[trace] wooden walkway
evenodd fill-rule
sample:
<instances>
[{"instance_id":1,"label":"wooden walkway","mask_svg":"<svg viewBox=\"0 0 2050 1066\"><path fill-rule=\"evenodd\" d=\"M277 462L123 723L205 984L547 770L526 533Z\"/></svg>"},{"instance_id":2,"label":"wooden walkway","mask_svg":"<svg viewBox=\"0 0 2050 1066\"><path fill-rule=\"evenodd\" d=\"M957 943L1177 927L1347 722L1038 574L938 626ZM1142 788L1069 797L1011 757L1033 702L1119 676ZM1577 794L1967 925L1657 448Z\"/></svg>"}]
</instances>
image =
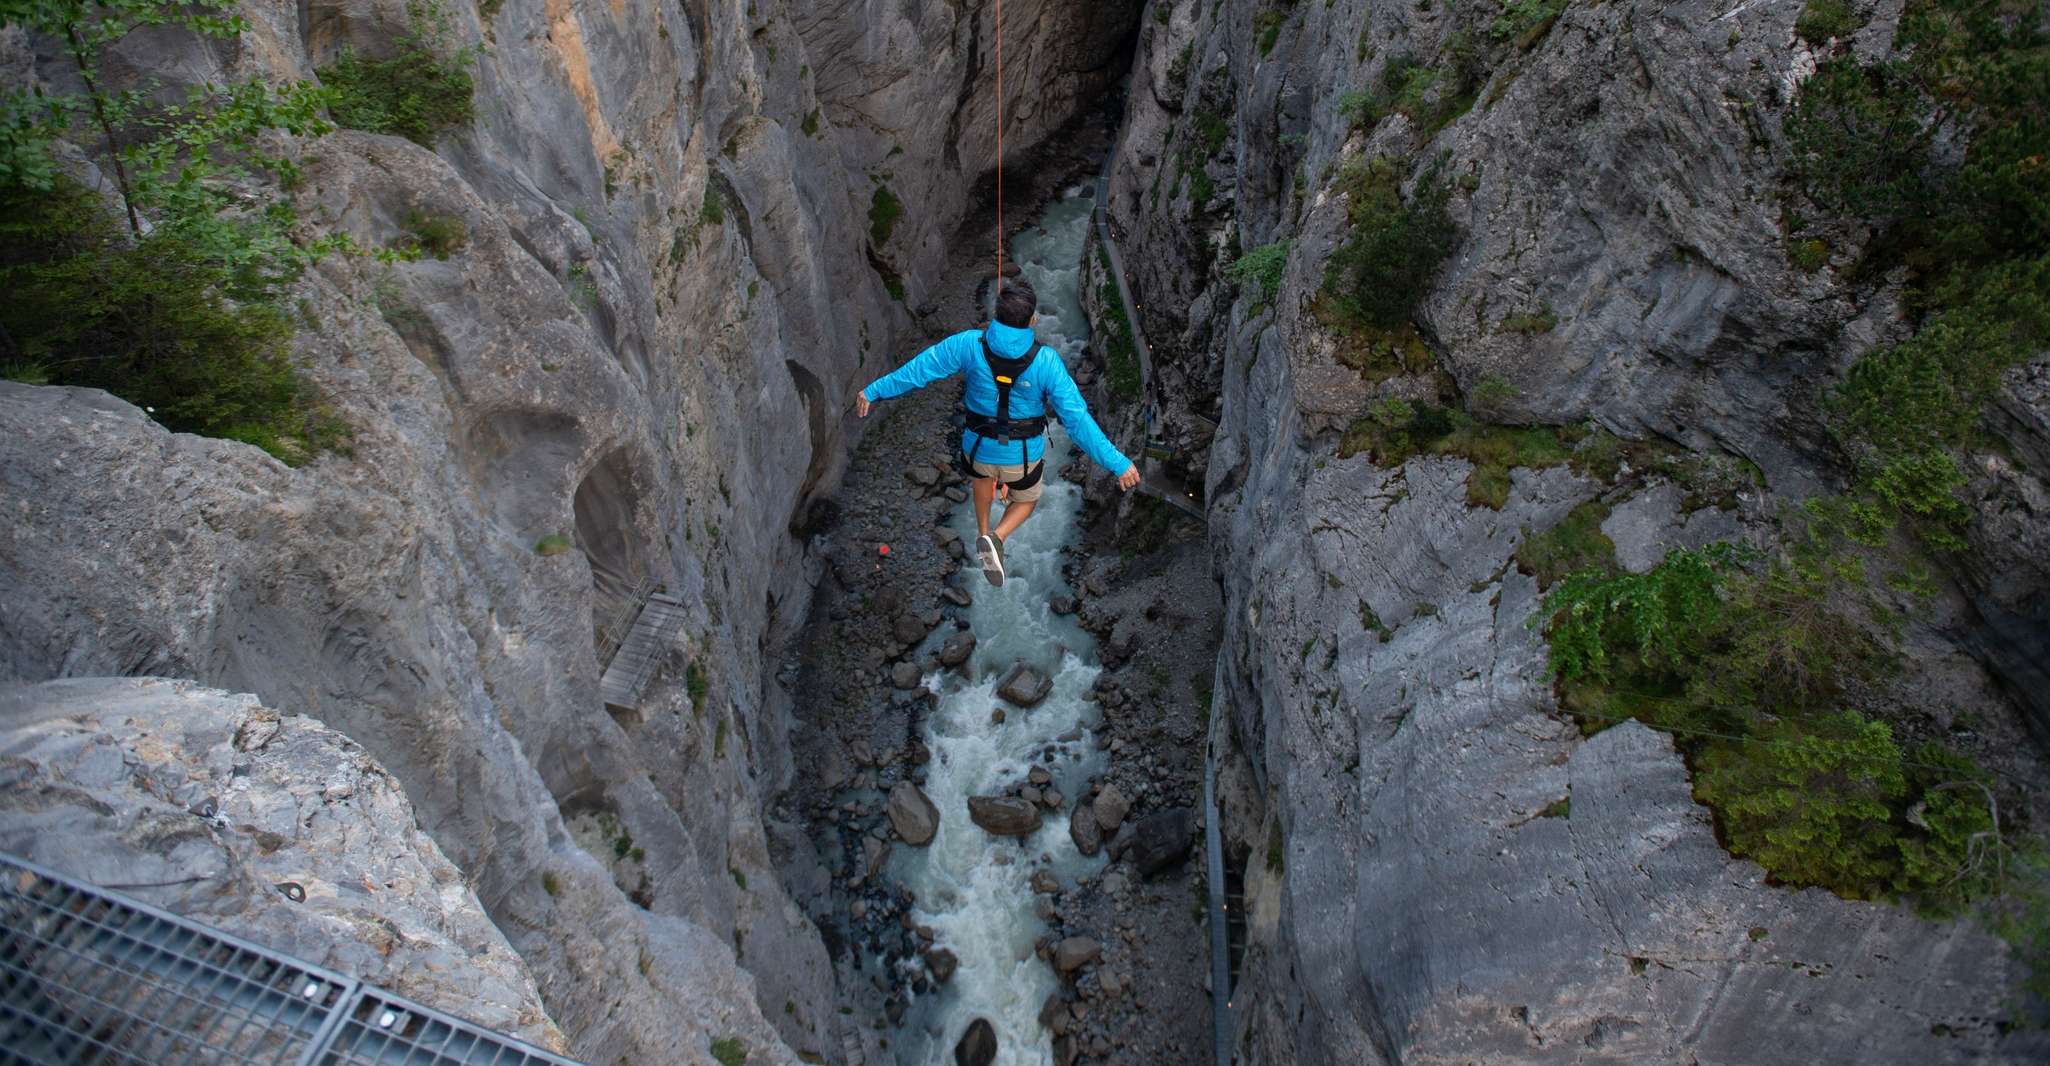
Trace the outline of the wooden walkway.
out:
<instances>
[{"instance_id":1,"label":"wooden walkway","mask_svg":"<svg viewBox=\"0 0 2050 1066\"><path fill-rule=\"evenodd\" d=\"M685 621L684 604L657 587L649 587L645 593L636 592L637 604L629 600L632 620L618 640L601 676L601 695L606 706L638 711L640 699L661 661L673 644Z\"/></svg>"}]
</instances>

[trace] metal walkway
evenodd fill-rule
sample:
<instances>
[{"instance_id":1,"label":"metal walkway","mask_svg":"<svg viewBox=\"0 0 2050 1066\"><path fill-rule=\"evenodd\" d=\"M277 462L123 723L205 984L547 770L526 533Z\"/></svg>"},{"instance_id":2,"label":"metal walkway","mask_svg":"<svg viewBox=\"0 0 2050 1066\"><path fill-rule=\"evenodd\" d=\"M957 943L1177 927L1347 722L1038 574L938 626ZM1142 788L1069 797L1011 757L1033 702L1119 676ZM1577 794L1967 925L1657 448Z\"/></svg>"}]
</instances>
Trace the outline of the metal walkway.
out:
<instances>
[{"instance_id":1,"label":"metal walkway","mask_svg":"<svg viewBox=\"0 0 2050 1066\"><path fill-rule=\"evenodd\" d=\"M684 605L659 585L645 584L631 592L618 618L601 635L599 653L605 664L600 683L602 699L606 705L636 711L646 687L685 622Z\"/></svg>"},{"instance_id":2,"label":"metal walkway","mask_svg":"<svg viewBox=\"0 0 2050 1066\"><path fill-rule=\"evenodd\" d=\"M578 1066L570 1061L335 972L283 955L116 893L94 887L0 852L0 1063L44 1066L210 1066L217 1064L284 1066Z\"/></svg>"}]
</instances>

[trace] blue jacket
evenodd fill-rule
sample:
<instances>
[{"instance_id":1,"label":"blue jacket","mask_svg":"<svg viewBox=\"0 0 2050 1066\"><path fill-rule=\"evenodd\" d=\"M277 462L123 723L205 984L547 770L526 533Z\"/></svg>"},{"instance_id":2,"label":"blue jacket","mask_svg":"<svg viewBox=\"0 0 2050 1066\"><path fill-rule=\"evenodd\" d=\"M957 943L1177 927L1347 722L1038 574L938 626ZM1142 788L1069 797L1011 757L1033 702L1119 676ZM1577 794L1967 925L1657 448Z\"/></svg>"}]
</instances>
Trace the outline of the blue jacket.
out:
<instances>
[{"instance_id":1,"label":"blue jacket","mask_svg":"<svg viewBox=\"0 0 2050 1066\"><path fill-rule=\"evenodd\" d=\"M1005 358L1018 358L1039 342L1029 328L1012 327L992 321L986 330L967 330L944 339L863 390L863 396L871 402L893 398L959 373L966 373L966 402L971 411L990 417L996 416L997 386L982 350L981 338L987 332L992 349ZM1076 444L1098 464L1114 474L1121 474L1133 465L1100 430L1059 355L1043 346L1026 371L1017 379L1010 392L1009 415L1014 419L1030 419L1050 412L1058 418ZM1004 448L985 438L980 448L979 460L996 466L1037 462L1045 452L1043 435ZM975 444L975 433L964 430L961 443L964 454Z\"/></svg>"}]
</instances>

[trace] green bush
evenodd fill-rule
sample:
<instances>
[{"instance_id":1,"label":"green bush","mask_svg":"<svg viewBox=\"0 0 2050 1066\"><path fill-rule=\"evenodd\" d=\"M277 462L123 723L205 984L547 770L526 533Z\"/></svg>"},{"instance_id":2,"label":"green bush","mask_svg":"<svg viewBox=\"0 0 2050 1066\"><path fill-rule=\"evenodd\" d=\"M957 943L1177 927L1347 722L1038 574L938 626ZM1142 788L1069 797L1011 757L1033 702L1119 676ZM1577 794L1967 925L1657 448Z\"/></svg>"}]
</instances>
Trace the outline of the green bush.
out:
<instances>
[{"instance_id":1,"label":"green bush","mask_svg":"<svg viewBox=\"0 0 2050 1066\"><path fill-rule=\"evenodd\" d=\"M1834 716L1770 721L1741 742L1718 741L1703 749L1694 778L1696 795L1716 812L1731 853L1757 861L1779 882L1800 885L1825 885L1854 898L1878 898L1885 894L1895 872L1896 838L1891 821L1895 806L1907 788L1901 753L1888 726L1848 710Z\"/></svg>"},{"instance_id":2,"label":"green bush","mask_svg":"<svg viewBox=\"0 0 2050 1066\"><path fill-rule=\"evenodd\" d=\"M873 193L871 205L868 215L873 243L879 247L887 244L897 222L903 213L903 205L885 183L878 183Z\"/></svg>"},{"instance_id":3,"label":"green bush","mask_svg":"<svg viewBox=\"0 0 2050 1066\"><path fill-rule=\"evenodd\" d=\"M1279 289L1291 247L1291 241L1283 240L1258 247L1242 256L1229 267L1229 274L1241 285L1258 283L1260 291L1259 302L1264 305L1272 302Z\"/></svg>"},{"instance_id":4,"label":"green bush","mask_svg":"<svg viewBox=\"0 0 2050 1066\"><path fill-rule=\"evenodd\" d=\"M1104 277L1098 291L1098 305L1105 311L1105 317L1095 322L1095 331L1100 343L1110 392L1120 400L1133 401L1139 399L1143 391L1143 375L1138 356L1135 336L1128 311L1121 297L1112 273L1107 253L1098 248L1099 259Z\"/></svg>"},{"instance_id":5,"label":"green bush","mask_svg":"<svg viewBox=\"0 0 2050 1066\"><path fill-rule=\"evenodd\" d=\"M448 13L432 0L413 0L408 6L409 28L395 40L399 51L387 58L372 61L347 48L330 65L318 71L321 81L336 94L330 111L338 125L369 132L401 135L429 149L438 133L470 123L474 118L472 66L480 53L474 45L448 49L452 24Z\"/></svg>"},{"instance_id":6,"label":"green bush","mask_svg":"<svg viewBox=\"0 0 2050 1066\"><path fill-rule=\"evenodd\" d=\"M1356 420L1339 441L1338 454L1341 459L1367 451L1378 466L1394 467L1420 455L1456 456L1468 460L1473 467L1468 479L1467 501L1470 506L1500 509L1506 502L1512 483L1510 471L1518 467L1539 468L1562 465L1571 458L1570 446L1579 431L1547 427L1496 426L1480 423L1464 412L1429 403L1415 404L1393 398L1380 401L1363 418Z\"/></svg>"},{"instance_id":7,"label":"green bush","mask_svg":"<svg viewBox=\"0 0 2050 1066\"><path fill-rule=\"evenodd\" d=\"M402 225L410 239L410 248L444 261L452 254L460 250L467 242L467 225L460 217L424 213L413 209L403 218Z\"/></svg>"},{"instance_id":8,"label":"green bush","mask_svg":"<svg viewBox=\"0 0 2050 1066\"><path fill-rule=\"evenodd\" d=\"M1615 545L1600 528L1612 512L1610 506L1598 501L1590 501L1576 506L1556 525L1542 533L1532 534L1526 527L1524 541L1513 555L1522 570L1535 576L1540 588L1550 587L1569 574L1583 571L1601 573L1612 572L1616 567Z\"/></svg>"},{"instance_id":9,"label":"green bush","mask_svg":"<svg viewBox=\"0 0 2050 1066\"><path fill-rule=\"evenodd\" d=\"M722 1066L744 1066L748 1053L746 1047L737 1037L725 1037L710 1042L710 1054Z\"/></svg>"},{"instance_id":10,"label":"green bush","mask_svg":"<svg viewBox=\"0 0 2050 1066\"><path fill-rule=\"evenodd\" d=\"M1535 313L1522 313L1509 316L1502 320L1498 327L1498 332L1529 334L1536 334L1548 332L1557 326L1558 317L1548 308Z\"/></svg>"},{"instance_id":11,"label":"green bush","mask_svg":"<svg viewBox=\"0 0 2050 1066\"><path fill-rule=\"evenodd\" d=\"M1504 11L1491 22L1489 32L1496 39L1509 41L1518 51L1527 51L1546 35L1566 6L1566 0L1509 0L1504 6Z\"/></svg>"},{"instance_id":12,"label":"green bush","mask_svg":"<svg viewBox=\"0 0 2050 1066\"><path fill-rule=\"evenodd\" d=\"M1848 37L1863 24L1854 13L1848 0L1806 0L1795 24L1796 35L1805 41L1818 46L1827 43L1830 39Z\"/></svg>"},{"instance_id":13,"label":"green bush","mask_svg":"<svg viewBox=\"0 0 2050 1066\"><path fill-rule=\"evenodd\" d=\"M1435 168L1419 180L1413 198L1405 203L1400 194L1401 175L1395 161L1383 157L1365 165L1349 165L1336 182L1349 199L1350 234L1327 263L1324 287L1342 313L1363 325L1384 331L1405 327L1458 240L1460 234L1447 209L1448 192Z\"/></svg>"},{"instance_id":14,"label":"green bush","mask_svg":"<svg viewBox=\"0 0 2050 1066\"><path fill-rule=\"evenodd\" d=\"M1277 42L1279 34L1287 19L1286 13L1280 10L1270 8L1258 12L1254 17L1252 25L1256 35L1258 52L1261 57L1267 57Z\"/></svg>"},{"instance_id":15,"label":"green bush","mask_svg":"<svg viewBox=\"0 0 2050 1066\"><path fill-rule=\"evenodd\" d=\"M550 534L541 538L536 544L534 548L535 553L544 557L551 557L569 552L575 547L574 542L569 536L562 534Z\"/></svg>"},{"instance_id":16,"label":"green bush","mask_svg":"<svg viewBox=\"0 0 2050 1066\"><path fill-rule=\"evenodd\" d=\"M1828 244L1820 239L1807 239L1790 242L1788 249L1789 260L1797 268L1811 273L1820 269L1827 264L1830 252Z\"/></svg>"},{"instance_id":17,"label":"green bush","mask_svg":"<svg viewBox=\"0 0 2050 1066\"><path fill-rule=\"evenodd\" d=\"M290 353L293 322L263 282L251 278L234 258L164 226L136 240L94 193L66 179L44 194L16 186L0 189L0 286L10 295L0 303L0 324L18 362L10 377L105 389L137 405L169 429L244 441L295 464L345 440L346 432L301 379Z\"/></svg>"}]
</instances>

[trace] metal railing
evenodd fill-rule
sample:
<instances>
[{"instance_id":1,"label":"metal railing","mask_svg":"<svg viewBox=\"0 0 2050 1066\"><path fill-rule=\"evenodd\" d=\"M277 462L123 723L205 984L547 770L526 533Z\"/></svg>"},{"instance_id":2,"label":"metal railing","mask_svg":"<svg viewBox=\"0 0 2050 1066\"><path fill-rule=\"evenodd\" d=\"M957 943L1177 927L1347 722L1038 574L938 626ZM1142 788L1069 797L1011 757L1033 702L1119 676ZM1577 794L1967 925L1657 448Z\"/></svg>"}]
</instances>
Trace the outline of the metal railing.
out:
<instances>
[{"instance_id":1,"label":"metal railing","mask_svg":"<svg viewBox=\"0 0 2050 1066\"><path fill-rule=\"evenodd\" d=\"M297 960L111 891L98 888L0 852L0 1064L7 1066L200 1066L204 1064L265 1064L269 1066L578 1066L574 1062L321 967Z\"/></svg>"}]
</instances>

